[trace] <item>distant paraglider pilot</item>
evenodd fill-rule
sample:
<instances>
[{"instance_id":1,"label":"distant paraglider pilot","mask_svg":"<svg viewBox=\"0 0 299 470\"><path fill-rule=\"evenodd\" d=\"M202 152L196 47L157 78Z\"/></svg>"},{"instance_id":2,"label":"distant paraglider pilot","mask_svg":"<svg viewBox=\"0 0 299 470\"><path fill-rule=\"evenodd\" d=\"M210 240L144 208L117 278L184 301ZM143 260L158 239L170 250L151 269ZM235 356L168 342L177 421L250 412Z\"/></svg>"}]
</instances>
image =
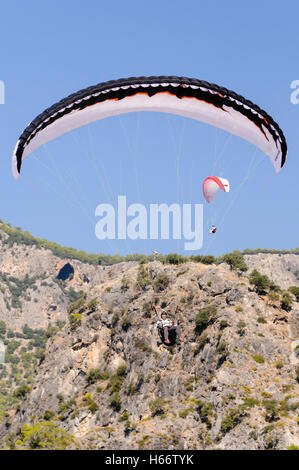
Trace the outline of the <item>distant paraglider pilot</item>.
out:
<instances>
[{"instance_id":1,"label":"distant paraglider pilot","mask_svg":"<svg viewBox=\"0 0 299 470\"><path fill-rule=\"evenodd\" d=\"M225 192L228 193L230 190L230 184L228 180L227 179L214 176L209 176L204 180L203 185L203 194L205 199L208 203L212 203L214 200L219 189L221 189Z\"/></svg>"},{"instance_id":2,"label":"distant paraglider pilot","mask_svg":"<svg viewBox=\"0 0 299 470\"><path fill-rule=\"evenodd\" d=\"M214 225L213 224L209 232L211 234L215 234L217 230L216 226Z\"/></svg>"}]
</instances>

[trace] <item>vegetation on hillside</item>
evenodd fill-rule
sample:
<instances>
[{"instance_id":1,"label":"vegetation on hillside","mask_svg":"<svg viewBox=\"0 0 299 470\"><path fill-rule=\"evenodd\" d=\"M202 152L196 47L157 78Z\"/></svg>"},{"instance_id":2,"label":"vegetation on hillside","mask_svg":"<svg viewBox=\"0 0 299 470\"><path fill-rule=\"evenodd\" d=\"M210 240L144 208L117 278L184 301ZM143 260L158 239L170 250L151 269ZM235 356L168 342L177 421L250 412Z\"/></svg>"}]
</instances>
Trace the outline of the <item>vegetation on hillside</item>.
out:
<instances>
[{"instance_id":1,"label":"vegetation on hillside","mask_svg":"<svg viewBox=\"0 0 299 470\"><path fill-rule=\"evenodd\" d=\"M30 390L34 380L33 378L38 366L43 359L47 340L54 335L64 326L64 322L57 322L56 325L49 325L46 330L40 329L33 329L24 324L21 332L8 329L5 322L1 319L0 324L0 339L5 346L5 360L3 364L0 364L0 423L3 418L8 416L8 411L14 408L17 409L20 402Z\"/></svg>"}]
</instances>

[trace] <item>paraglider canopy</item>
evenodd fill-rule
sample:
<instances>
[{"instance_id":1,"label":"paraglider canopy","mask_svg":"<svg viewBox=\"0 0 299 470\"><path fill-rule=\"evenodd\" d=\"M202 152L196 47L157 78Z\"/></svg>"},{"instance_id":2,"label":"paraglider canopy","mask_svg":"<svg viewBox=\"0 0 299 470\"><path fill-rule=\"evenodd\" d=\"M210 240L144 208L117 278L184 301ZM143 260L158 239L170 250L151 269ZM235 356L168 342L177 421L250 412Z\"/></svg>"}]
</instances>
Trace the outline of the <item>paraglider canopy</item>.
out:
<instances>
[{"instance_id":1,"label":"paraglider canopy","mask_svg":"<svg viewBox=\"0 0 299 470\"><path fill-rule=\"evenodd\" d=\"M172 76L161 76L157 77L147 77L131 78L109 81L81 90L68 96L52 106L36 117L25 129L19 138L14 150L12 160L13 175L18 179L21 169L23 159L40 146L67 132L97 120L125 113L140 111L149 111L171 113L198 120L225 130L250 142L268 155L278 173L286 161L287 146L283 133L277 123L264 111L250 101L232 91L220 86L196 79Z\"/></svg>"},{"instance_id":2,"label":"paraglider canopy","mask_svg":"<svg viewBox=\"0 0 299 470\"><path fill-rule=\"evenodd\" d=\"M216 194L220 188L225 192L229 192L230 188L230 185L228 180L224 178L213 176L209 176L204 180L203 185L203 193L206 200L209 203L213 202L215 198Z\"/></svg>"}]
</instances>

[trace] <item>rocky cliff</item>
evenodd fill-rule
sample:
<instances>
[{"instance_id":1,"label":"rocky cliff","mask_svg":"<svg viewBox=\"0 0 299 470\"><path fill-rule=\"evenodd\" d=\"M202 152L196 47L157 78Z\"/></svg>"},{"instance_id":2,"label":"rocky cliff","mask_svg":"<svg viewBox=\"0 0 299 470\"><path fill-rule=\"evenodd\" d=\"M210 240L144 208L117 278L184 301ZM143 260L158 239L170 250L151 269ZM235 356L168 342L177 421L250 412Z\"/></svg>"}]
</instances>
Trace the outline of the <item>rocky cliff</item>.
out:
<instances>
[{"instance_id":1,"label":"rocky cliff","mask_svg":"<svg viewBox=\"0 0 299 470\"><path fill-rule=\"evenodd\" d=\"M297 254L269 254L259 253L252 255L245 255L244 258L249 270L256 269L267 276L283 288L286 289L290 286L299 285L299 258Z\"/></svg>"},{"instance_id":2,"label":"rocky cliff","mask_svg":"<svg viewBox=\"0 0 299 470\"><path fill-rule=\"evenodd\" d=\"M2 448L151 449L283 449L299 447L298 419L299 401L299 305L294 294L287 305L281 301L281 294L259 293L250 280L249 273L256 268L284 289L298 284L299 258L295 255L248 255L244 257L249 270L241 272L222 262L207 264L189 261L176 265L158 261L118 263L112 266L97 266L69 258L58 257L49 249L7 242L7 232L1 233L0 276L0 333L7 350L6 361L0 368L0 420L0 440ZM178 317L185 342L168 347L161 344L155 325L157 318L152 305L160 312L165 309L172 317L178 304Z\"/></svg>"}]
</instances>

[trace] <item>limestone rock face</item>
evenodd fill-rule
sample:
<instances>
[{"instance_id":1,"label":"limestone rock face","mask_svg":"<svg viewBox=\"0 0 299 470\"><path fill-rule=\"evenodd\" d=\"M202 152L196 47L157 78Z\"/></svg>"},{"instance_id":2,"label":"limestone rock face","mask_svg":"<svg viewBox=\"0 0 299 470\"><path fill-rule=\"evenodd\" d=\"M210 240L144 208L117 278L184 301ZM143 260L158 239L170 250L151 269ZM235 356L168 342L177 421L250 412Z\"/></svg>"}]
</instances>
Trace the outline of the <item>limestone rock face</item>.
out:
<instances>
[{"instance_id":1,"label":"limestone rock face","mask_svg":"<svg viewBox=\"0 0 299 470\"><path fill-rule=\"evenodd\" d=\"M266 254L261 253L257 254L244 256L245 261L250 271L256 269L263 274L266 275L277 284L284 289L286 289L290 286L299 286L299 256L295 254Z\"/></svg>"},{"instance_id":2,"label":"limestone rock face","mask_svg":"<svg viewBox=\"0 0 299 470\"><path fill-rule=\"evenodd\" d=\"M294 300L291 310L283 310L279 304L257 294L249 283L247 274L234 273L226 264L212 265L190 262L178 266L162 264L157 260L140 266L137 262L121 263L108 267L85 264L77 260L57 258L50 250L20 245L6 246L3 235L0 256L0 317L13 331L21 331L25 323L32 328L45 328L59 320L66 320L65 326L48 340L45 352L36 367L32 385L23 398L0 422L0 441L2 449L19 445L20 431L26 423L33 428L38 423L50 422L73 438L69 448L86 449L282 449L299 444L298 425L299 385L295 375L299 365L298 347L299 341L299 305ZM298 285L295 272L299 266L296 255L267 255L246 255L249 272L256 268L285 289L290 285ZM157 318L150 305L155 303L158 313L164 308L174 319L175 307L179 306L177 315L185 342L171 347L161 345L155 326ZM67 312L73 292L85 294L82 303ZM56 280L58 272L71 274L64 279ZM140 283L141 273L146 282Z\"/></svg>"}]
</instances>

